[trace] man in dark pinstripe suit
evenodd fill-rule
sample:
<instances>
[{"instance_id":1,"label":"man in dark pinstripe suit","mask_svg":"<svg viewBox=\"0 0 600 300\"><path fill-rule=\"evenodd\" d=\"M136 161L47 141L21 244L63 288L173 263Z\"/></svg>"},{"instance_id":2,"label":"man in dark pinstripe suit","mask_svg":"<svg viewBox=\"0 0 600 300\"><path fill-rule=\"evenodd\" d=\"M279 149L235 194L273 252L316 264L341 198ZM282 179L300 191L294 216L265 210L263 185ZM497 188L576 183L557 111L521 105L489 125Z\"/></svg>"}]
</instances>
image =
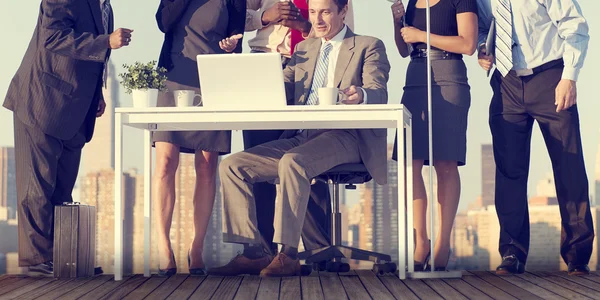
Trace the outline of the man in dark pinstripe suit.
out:
<instances>
[{"instance_id":1,"label":"man in dark pinstripe suit","mask_svg":"<svg viewBox=\"0 0 600 300\"><path fill-rule=\"evenodd\" d=\"M32 274L53 275L53 221L54 205L72 201L71 194L76 180L82 149L85 143L91 140L96 118L103 114L105 106L102 94L102 85L105 78L105 67L112 49L118 49L129 44L132 30L120 29L113 32L113 18L110 0L42 0L37 25L23 60L9 87L4 106L13 112L14 122L19 230L19 266L27 267Z\"/></svg>"}]
</instances>

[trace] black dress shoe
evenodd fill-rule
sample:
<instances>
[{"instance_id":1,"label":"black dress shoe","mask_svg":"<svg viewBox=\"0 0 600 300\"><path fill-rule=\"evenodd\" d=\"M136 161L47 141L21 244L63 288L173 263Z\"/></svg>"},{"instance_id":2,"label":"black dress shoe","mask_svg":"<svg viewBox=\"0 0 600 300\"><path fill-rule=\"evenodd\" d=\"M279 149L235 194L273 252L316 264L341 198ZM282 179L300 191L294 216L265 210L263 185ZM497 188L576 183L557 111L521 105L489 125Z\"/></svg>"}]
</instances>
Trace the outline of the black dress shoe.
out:
<instances>
[{"instance_id":1,"label":"black dress shoe","mask_svg":"<svg viewBox=\"0 0 600 300\"><path fill-rule=\"evenodd\" d=\"M569 263L568 266L568 275L575 276L588 275L590 274L590 270L587 264L576 265Z\"/></svg>"},{"instance_id":2,"label":"black dress shoe","mask_svg":"<svg viewBox=\"0 0 600 300\"><path fill-rule=\"evenodd\" d=\"M497 267L496 272L497 275L507 275L520 274L524 273L525 269L525 265L519 261L519 259L514 255L508 255L503 257L503 260L501 264Z\"/></svg>"},{"instance_id":3,"label":"black dress shoe","mask_svg":"<svg viewBox=\"0 0 600 300\"><path fill-rule=\"evenodd\" d=\"M28 267L28 276L35 277L41 276L46 277L53 277L53 264L52 260L47 262L36 265Z\"/></svg>"}]
</instances>

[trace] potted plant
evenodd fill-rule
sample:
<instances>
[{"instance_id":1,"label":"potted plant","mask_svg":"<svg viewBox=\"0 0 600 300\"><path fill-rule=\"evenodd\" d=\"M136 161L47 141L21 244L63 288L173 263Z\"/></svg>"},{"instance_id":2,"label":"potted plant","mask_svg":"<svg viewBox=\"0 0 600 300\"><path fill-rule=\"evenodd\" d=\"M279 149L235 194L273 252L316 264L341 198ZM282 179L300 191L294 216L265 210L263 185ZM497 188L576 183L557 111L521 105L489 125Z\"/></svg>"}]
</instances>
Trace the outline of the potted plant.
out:
<instances>
[{"instance_id":1,"label":"potted plant","mask_svg":"<svg viewBox=\"0 0 600 300\"><path fill-rule=\"evenodd\" d=\"M166 91L166 87L165 83L166 79L166 68L156 68L156 61L152 61L145 64L144 63L136 62L132 65L123 64L123 66L127 71L124 73L119 75L122 79L121 83L126 90L126 94L132 94L133 102L133 107L155 107L157 104L158 92Z\"/></svg>"}]
</instances>

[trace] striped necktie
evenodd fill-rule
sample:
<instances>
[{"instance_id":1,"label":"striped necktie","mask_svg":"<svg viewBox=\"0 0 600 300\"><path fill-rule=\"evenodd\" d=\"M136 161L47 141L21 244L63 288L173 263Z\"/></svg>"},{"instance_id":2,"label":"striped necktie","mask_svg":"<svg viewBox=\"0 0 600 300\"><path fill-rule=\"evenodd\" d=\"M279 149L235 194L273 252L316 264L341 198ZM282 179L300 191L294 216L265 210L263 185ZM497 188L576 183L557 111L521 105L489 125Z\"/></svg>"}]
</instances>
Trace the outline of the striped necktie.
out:
<instances>
[{"instance_id":1,"label":"striped necktie","mask_svg":"<svg viewBox=\"0 0 600 300\"><path fill-rule=\"evenodd\" d=\"M110 8L110 0L105 0L102 7L102 21L104 29L104 34L109 34L109 30L108 28L109 24ZM106 89L107 78L108 74L108 69L107 71L108 66L107 62L104 63L103 78L103 85Z\"/></svg>"},{"instance_id":2,"label":"striped necktie","mask_svg":"<svg viewBox=\"0 0 600 300\"><path fill-rule=\"evenodd\" d=\"M329 54L333 47L331 43L326 43L323 48L319 57L315 70L311 87L308 99L305 105L316 105L318 102L318 89L324 86L328 71Z\"/></svg>"},{"instance_id":3,"label":"striped necktie","mask_svg":"<svg viewBox=\"0 0 600 300\"><path fill-rule=\"evenodd\" d=\"M496 9L498 16L495 20L496 22L496 41L495 46L496 66L503 77L507 75L513 66L512 55L512 50L513 40L512 35L513 29L511 5L510 0L499 0Z\"/></svg>"}]
</instances>

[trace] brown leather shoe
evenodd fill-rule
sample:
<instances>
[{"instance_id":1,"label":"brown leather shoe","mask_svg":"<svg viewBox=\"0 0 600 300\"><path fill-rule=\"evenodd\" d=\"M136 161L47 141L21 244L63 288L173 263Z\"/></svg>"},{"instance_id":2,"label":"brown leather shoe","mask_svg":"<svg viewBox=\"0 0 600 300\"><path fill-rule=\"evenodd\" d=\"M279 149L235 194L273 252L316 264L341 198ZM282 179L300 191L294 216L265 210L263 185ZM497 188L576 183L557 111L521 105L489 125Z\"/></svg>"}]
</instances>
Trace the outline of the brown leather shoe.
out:
<instances>
[{"instance_id":1,"label":"brown leather shoe","mask_svg":"<svg viewBox=\"0 0 600 300\"><path fill-rule=\"evenodd\" d=\"M264 257L257 259L250 259L241 254L239 254L234 258L227 264L223 266L209 269L208 272L209 275L227 276L235 276L244 274L255 275L259 275L261 271L268 266L271 261L271 257L265 255Z\"/></svg>"},{"instance_id":2,"label":"brown leather shoe","mask_svg":"<svg viewBox=\"0 0 600 300\"><path fill-rule=\"evenodd\" d=\"M276 277L293 276L297 276L301 274L301 266L298 259L293 259L289 257L283 253L279 253L266 268L261 271L260 274L261 277Z\"/></svg>"}]
</instances>

